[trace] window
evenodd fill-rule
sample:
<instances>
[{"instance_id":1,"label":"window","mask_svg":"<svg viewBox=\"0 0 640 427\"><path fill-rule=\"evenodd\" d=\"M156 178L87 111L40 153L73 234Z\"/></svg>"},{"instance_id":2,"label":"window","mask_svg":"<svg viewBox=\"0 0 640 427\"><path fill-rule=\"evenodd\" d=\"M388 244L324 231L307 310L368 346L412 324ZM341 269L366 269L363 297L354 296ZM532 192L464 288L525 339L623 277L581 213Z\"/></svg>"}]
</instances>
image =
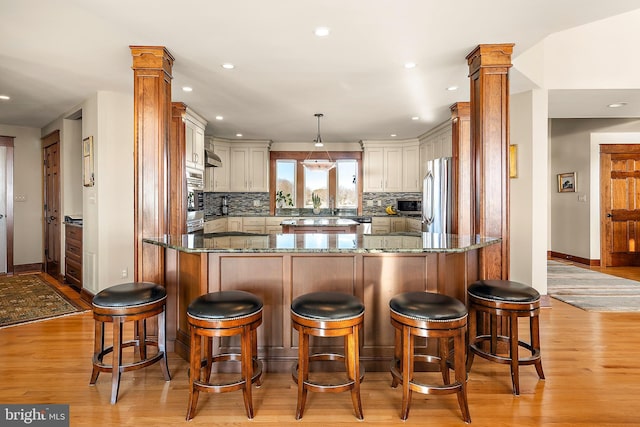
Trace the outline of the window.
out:
<instances>
[{"instance_id":1,"label":"window","mask_svg":"<svg viewBox=\"0 0 640 427\"><path fill-rule=\"evenodd\" d=\"M303 167L302 162L309 153L296 151L271 152L271 177L270 181L271 203L272 213L276 207L276 192L281 191L285 195L290 193L293 207L309 209L313 207L311 195L315 193L319 195L321 200L321 208L354 209L360 210L361 198L361 166L362 152L330 152L331 157L336 163L336 167L328 171L324 170L311 170Z\"/></svg>"}]
</instances>

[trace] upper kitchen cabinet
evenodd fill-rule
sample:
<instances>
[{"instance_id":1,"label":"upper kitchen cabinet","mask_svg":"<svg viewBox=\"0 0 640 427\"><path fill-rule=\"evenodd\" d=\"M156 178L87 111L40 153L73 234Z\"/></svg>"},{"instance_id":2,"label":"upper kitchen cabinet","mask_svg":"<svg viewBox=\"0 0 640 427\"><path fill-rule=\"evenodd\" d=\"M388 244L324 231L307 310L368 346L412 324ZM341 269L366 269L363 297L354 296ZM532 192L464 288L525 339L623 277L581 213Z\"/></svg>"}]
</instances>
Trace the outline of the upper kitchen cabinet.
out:
<instances>
[{"instance_id":1,"label":"upper kitchen cabinet","mask_svg":"<svg viewBox=\"0 0 640 427\"><path fill-rule=\"evenodd\" d=\"M187 167L204 171L204 159L205 161L204 151L205 137L204 132L207 122L200 116L188 107L187 106L183 119L185 127L185 161Z\"/></svg>"},{"instance_id":2,"label":"upper kitchen cabinet","mask_svg":"<svg viewBox=\"0 0 640 427\"><path fill-rule=\"evenodd\" d=\"M427 171L427 162L434 159L442 157L452 157L452 130L451 121L447 121L420 137L420 166L419 171L421 176L425 175Z\"/></svg>"},{"instance_id":3,"label":"upper kitchen cabinet","mask_svg":"<svg viewBox=\"0 0 640 427\"><path fill-rule=\"evenodd\" d=\"M230 144L229 158L230 178L230 192L268 192L269 149L270 141L261 141L259 142L234 142Z\"/></svg>"},{"instance_id":4,"label":"upper kitchen cabinet","mask_svg":"<svg viewBox=\"0 0 640 427\"><path fill-rule=\"evenodd\" d=\"M364 175L363 192L384 192L419 191L415 185L419 185L419 149L417 141L401 141L395 142L363 141L364 154L363 171Z\"/></svg>"},{"instance_id":5,"label":"upper kitchen cabinet","mask_svg":"<svg viewBox=\"0 0 640 427\"><path fill-rule=\"evenodd\" d=\"M219 157L221 162L221 166L213 167L206 167L205 172L205 191L214 192L230 192L230 141L224 140L210 136L205 136L205 145Z\"/></svg>"}]
</instances>

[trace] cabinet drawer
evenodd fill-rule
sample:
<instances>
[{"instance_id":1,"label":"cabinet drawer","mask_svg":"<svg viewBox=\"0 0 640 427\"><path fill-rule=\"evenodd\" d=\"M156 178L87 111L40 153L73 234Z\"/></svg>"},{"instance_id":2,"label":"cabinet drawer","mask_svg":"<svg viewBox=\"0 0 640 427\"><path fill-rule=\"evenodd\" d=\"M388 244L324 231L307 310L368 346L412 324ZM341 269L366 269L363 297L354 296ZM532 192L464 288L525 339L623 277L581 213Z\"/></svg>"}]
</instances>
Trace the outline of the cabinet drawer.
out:
<instances>
[{"instance_id":1,"label":"cabinet drawer","mask_svg":"<svg viewBox=\"0 0 640 427\"><path fill-rule=\"evenodd\" d=\"M76 285L80 287L82 286L82 268L81 263L72 261L72 259L68 258L65 261L65 277L68 282Z\"/></svg>"},{"instance_id":2,"label":"cabinet drawer","mask_svg":"<svg viewBox=\"0 0 640 427\"><path fill-rule=\"evenodd\" d=\"M66 234L66 239L70 239L75 240L82 242L82 228L75 226L71 226L67 225L65 228Z\"/></svg>"},{"instance_id":3,"label":"cabinet drawer","mask_svg":"<svg viewBox=\"0 0 640 427\"><path fill-rule=\"evenodd\" d=\"M79 262L82 258L82 247L80 242L80 244L76 242L67 240L66 243L65 252L65 256L77 258Z\"/></svg>"},{"instance_id":4,"label":"cabinet drawer","mask_svg":"<svg viewBox=\"0 0 640 427\"><path fill-rule=\"evenodd\" d=\"M243 227L257 227L264 226L265 224L265 218L263 217L244 217L243 220Z\"/></svg>"}]
</instances>

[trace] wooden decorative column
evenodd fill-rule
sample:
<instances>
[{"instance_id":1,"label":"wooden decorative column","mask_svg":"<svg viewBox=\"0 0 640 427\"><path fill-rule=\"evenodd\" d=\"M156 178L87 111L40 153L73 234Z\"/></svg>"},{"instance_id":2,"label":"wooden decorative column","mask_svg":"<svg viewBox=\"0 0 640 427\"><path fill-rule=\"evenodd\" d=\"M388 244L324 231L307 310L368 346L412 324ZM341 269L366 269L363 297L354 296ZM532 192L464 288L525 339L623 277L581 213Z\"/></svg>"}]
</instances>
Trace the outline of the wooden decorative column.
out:
<instances>
[{"instance_id":1,"label":"wooden decorative column","mask_svg":"<svg viewBox=\"0 0 640 427\"><path fill-rule=\"evenodd\" d=\"M511 66L511 56L514 44L478 45L466 58L469 66L470 88L471 99L470 106L471 146L474 154L475 180L475 192L473 196L475 209L475 232L481 235L502 238L501 245L493 245L480 251L480 277L486 279L508 279L509 275L509 147L509 88L508 71Z\"/></svg>"},{"instance_id":2,"label":"wooden decorative column","mask_svg":"<svg viewBox=\"0 0 640 427\"><path fill-rule=\"evenodd\" d=\"M458 102L450 106L451 113L452 135L452 148L454 184L454 194L458 196L455 204L456 210L452 233L456 234L469 235L475 234L474 227L474 218L473 214L474 210L472 197L473 191L473 155L471 147L470 102Z\"/></svg>"},{"instance_id":3,"label":"wooden decorative column","mask_svg":"<svg viewBox=\"0 0 640 427\"><path fill-rule=\"evenodd\" d=\"M185 141L186 137L185 132L185 125L183 120L187 109L186 103L178 102L171 103L171 123L168 155L169 163L168 162L169 201L168 234L173 234L177 235L186 233L187 194L185 178L186 174L185 157L186 148Z\"/></svg>"},{"instance_id":4,"label":"wooden decorative column","mask_svg":"<svg viewBox=\"0 0 640 427\"><path fill-rule=\"evenodd\" d=\"M135 280L163 283L164 266L162 260L160 248L152 245L143 245L142 238L162 236L167 233L168 227L167 223L168 211L167 159L171 111L171 86L173 58L166 48L159 46L130 46L133 61L134 81L134 151L135 165L134 169L135 189Z\"/></svg>"}]
</instances>

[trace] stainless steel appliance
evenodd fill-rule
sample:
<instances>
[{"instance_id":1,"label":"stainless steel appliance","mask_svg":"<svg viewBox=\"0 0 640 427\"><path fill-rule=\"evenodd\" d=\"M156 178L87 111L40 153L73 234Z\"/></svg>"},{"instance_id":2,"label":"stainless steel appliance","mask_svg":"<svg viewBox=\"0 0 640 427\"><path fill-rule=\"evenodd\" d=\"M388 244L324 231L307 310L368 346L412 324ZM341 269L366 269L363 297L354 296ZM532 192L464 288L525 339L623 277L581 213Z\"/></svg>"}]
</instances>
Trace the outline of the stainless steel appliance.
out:
<instances>
[{"instance_id":1,"label":"stainless steel appliance","mask_svg":"<svg viewBox=\"0 0 640 427\"><path fill-rule=\"evenodd\" d=\"M450 233L452 222L451 214L452 210L452 157L445 157L427 161L427 172L424 178L423 187L422 214L422 230L427 232L440 233Z\"/></svg>"},{"instance_id":2,"label":"stainless steel appliance","mask_svg":"<svg viewBox=\"0 0 640 427\"><path fill-rule=\"evenodd\" d=\"M186 229L187 233L191 233L202 232L204 228L204 184L203 171L192 169L187 169L186 173L187 193L187 210Z\"/></svg>"},{"instance_id":3,"label":"stainless steel appliance","mask_svg":"<svg viewBox=\"0 0 640 427\"><path fill-rule=\"evenodd\" d=\"M228 210L229 206L228 205L228 196L223 196L222 198L222 202L221 211L222 215L228 215Z\"/></svg>"},{"instance_id":4,"label":"stainless steel appliance","mask_svg":"<svg viewBox=\"0 0 640 427\"><path fill-rule=\"evenodd\" d=\"M422 199L417 198L415 199L396 199L396 210L401 214L418 216L422 214Z\"/></svg>"},{"instance_id":5,"label":"stainless steel appliance","mask_svg":"<svg viewBox=\"0 0 640 427\"><path fill-rule=\"evenodd\" d=\"M360 234L371 234L372 217L363 216L359 216L361 217L357 217L349 218L359 223L357 227L357 233Z\"/></svg>"},{"instance_id":6,"label":"stainless steel appliance","mask_svg":"<svg viewBox=\"0 0 640 427\"><path fill-rule=\"evenodd\" d=\"M205 147L205 167L221 167L222 163L220 157L216 154L215 154L213 150L207 147Z\"/></svg>"}]
</instances>

